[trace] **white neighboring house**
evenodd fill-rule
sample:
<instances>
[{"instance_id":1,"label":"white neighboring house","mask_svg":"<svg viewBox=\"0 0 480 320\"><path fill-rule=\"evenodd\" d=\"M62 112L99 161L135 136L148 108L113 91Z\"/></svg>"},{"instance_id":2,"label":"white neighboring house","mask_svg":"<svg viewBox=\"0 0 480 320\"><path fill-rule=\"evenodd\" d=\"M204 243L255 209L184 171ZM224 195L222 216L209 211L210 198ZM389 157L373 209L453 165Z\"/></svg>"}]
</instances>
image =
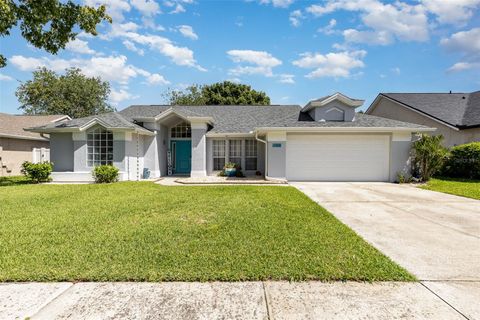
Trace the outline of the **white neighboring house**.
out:
<instances>
[{"instance_id":1,"label":"white neighboring house","mask_svg":"<svg viewBox=\"0 0 480 320\"><path fill-rule=\"evenodd\" d=\"M262 174L268 179L280 179L306 181L395 181L398 172L408 173L412 133L435 130L425 126L357 113L355 109L363 104L363 100L353 99L339 93L309 102L305 107L294 105L244 106L213 106L133 105L121 111L45 125L27 129L34 132L51 134L51 159L54 163L53 179L59 181L90 181L93 167L102 164L112 164L120 169L122 180L141 180L148 171L151 178L169 175L187 175L198 177L217 174L228 161L239 164L246 175Z\"/></svg>"}]
</instances>

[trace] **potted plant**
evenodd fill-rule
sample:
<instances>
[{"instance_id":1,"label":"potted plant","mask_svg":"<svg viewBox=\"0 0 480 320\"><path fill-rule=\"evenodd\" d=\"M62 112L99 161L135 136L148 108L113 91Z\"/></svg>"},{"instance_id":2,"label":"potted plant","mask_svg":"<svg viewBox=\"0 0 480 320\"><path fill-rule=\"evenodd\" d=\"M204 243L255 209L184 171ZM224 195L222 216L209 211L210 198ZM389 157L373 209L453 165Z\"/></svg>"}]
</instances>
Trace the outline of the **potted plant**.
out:
<instances>
[{"instance_id":1,"label":"potted plant","mask_svg":"<svg viewBox=\"0 0 480 320\"><path fill-rule=\"evenodd\" d=\"M226 176L231 177L235 177L236 175L237 169L237 165L235 163L229 162L224 165L224 171L226 175Z\"/></svg>"}]
</instances>

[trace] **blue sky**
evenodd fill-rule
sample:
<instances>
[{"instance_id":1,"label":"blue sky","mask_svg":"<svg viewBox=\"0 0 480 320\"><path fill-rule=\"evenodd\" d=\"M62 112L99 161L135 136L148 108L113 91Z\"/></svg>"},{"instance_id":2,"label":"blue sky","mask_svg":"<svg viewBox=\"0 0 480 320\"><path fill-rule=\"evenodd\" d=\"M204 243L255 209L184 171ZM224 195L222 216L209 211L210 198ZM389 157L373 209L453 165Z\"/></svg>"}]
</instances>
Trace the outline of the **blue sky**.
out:
<instances>
[{"instance_id":1,"label":"blue sky","mask_svg":"<svg viewBox=\"0 0 480 320\"><path fill-rule=\"evenodd\" d=\"M150 0L84 0L86 4L95 6L106 4L114 24L104 23L98 27L99 37L82 34L55 56L30 46L19 34L18 28L13 30L11 36L0 39L0 52L9 59L7 67L0 69L0 112L17 113L19 104L14 93L20 82L30 79L32 70L42 65L60 72L67 67L80 67L88 76L99 76L110 82L112 89L110 100L119 110L133 104L158 104L163 102L162 94L167 88L180 89L193 83L203 84L226 80L248 84L267 93L275 104L305 104L311 99L339 91L352 97L366 100L365 109L379 92L439 92L451 90L464 92L480 90L480 0L434 0L412 1L349 0L313 1L275 0L254 1Z\"/></svg>"}]
</instances>

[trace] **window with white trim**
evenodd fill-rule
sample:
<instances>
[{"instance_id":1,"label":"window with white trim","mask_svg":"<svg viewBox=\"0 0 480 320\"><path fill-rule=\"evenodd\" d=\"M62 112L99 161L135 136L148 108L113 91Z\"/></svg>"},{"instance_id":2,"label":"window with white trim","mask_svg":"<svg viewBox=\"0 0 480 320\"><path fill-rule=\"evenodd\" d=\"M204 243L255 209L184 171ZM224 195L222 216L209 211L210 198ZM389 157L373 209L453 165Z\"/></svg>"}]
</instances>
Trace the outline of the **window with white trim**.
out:
<instances>
[{"instance_id":1,"label":"window with white trim","mask_svg":"<svg viewBox=\"0 0 480 320\"><path fill-rule=\"evenodd\" d=\"M242 154L242 140L229 140L229 162L234 163L239 166L241 166Z\"/></svg>"},{"instance_id":2,"label":"window with white trim","mask_svg":"<svg viewBox=\"0 0 480 320\"><path fill-rule=\"evenodd\" d=\"M213 170L218 171L223 170L225 163L225 154L226 156L225 149L225 140L213 140Z\"/></svg>"},{"instance_id":3,"label":"window with white trim","mask_svg":"<svg viewBox=\"0 0 480 320\"><path fill-rule=\"evenodd\" d=\"M187 122L183 122L171 128L171 138L191 138L191 127Z\"/></svg>"},{"instance_id":4,"label":"window with white trim","mask_svg":"<svg viewBox=\"0 0 480 320\"><path fill-rule=\"evenodd\" d=\"M102 165L113 165L113 133L104 129L100 127L87 132L87 166L92 167Z\"/></svg>"},{"instance_id":5,"label":"window with white trim","mask_svg":"<svg viewBox=\"0 0 480 320\"><path fill-rule=\"evenodd\" d=\"M245 140L245 170L257 170L257 141L252 139L247 139L249 140Z\"/></svg>"}]
</instances>

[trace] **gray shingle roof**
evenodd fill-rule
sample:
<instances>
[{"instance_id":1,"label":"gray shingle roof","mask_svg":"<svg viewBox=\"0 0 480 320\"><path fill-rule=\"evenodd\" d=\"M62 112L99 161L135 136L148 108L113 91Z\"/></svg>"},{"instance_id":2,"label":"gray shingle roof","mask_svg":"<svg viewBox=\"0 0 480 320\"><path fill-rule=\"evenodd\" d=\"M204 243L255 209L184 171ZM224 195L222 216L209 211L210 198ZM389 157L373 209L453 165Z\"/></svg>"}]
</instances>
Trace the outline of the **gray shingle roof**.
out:
<instances>
[{"instance_id":1,"label":"gray shingle roof","mask_svg":"<svg viewBox=\"0 0 480 320\"><path fill-rule=\"evenodd\" d=\"M428 115L436 119L456 127L461 128L473 127L480 126L480 91L469 93L382 93L380 94L410 107L420 112Z\"/></svg>"},{"instance_id":2,"label":"gray shingle roof","mask_svg":"<svg viewBox=\"0 0 480 320\"><path fill-rule=\"evenodd\" d=\"M210 133L249 133L260 127L354 127L360 127L417 128L425 128L424 126L362 114L357 114L353 122L315 122L308 113L301 112L301 107L297 105L270 105L266 106L224 105L184 106L149 105L142 106L135 105L118 112L111 113L63 122L62 128L73 128L82 126L94 118L98 118L112 127L140 127L133 123L134 119L153 118L170 109L179 115L185 117L210 117L214 119Z\"/></svg>"}]
</instances>

